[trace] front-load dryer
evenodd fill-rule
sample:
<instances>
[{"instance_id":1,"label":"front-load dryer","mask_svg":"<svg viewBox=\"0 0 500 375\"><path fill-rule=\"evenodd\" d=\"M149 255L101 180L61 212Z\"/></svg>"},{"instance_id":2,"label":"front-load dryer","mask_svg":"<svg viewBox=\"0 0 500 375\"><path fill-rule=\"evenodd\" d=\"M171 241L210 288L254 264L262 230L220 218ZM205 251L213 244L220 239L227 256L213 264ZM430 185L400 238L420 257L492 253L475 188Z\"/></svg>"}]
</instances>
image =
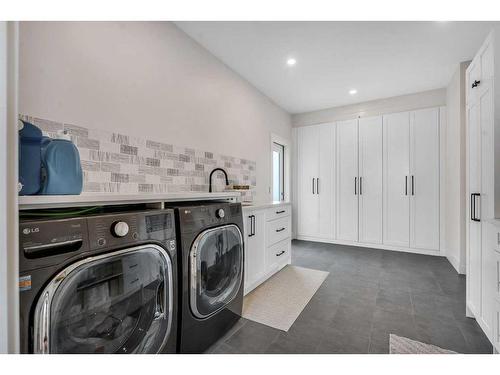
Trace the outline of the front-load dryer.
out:
<instances>
[{"instance_id":1,"label":"front-load dryer","mask_svg":"<svg viewBox=\"0 0 500 375\"><path fill-rule=\"evenodd\" d=\"M22 353L176 353L178 285L174 211L170 210L149 210L136 212L114 213L59 219L20 220L20 328Z\"/></svg>"},{"instance_id":2,"label":"front-load dryer","mask_svg":"<svg viewBox=\"0 0 500 375\"><path fill-rule=\"evenodd\" d=\"M175 207L179 257L180 293L179 353L201 353L221 337L240 319L242 311L244 270L243 226L241 204L237 203L220 203L209 202L203 203L183 205Z\"/></svg>"}]
</instances>

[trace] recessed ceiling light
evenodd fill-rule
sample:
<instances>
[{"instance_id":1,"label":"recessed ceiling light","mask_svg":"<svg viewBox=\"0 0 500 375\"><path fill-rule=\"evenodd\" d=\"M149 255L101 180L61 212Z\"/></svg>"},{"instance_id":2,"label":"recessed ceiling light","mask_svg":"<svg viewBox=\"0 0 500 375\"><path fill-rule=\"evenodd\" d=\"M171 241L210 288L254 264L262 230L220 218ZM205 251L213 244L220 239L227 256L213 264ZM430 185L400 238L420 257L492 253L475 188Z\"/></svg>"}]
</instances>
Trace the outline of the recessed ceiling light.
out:
<instances>
[{"instance_id":1,"label":"recessed ceiling light","mask_svg":"<svg viewBox=\"0 0 500 375\"><path fill-rule=\"evenodd\" d=\"M357 94L357 90L355 89L351 89L350 91L349 89L349 94L352 95L353 95Z\"/></svg>"},{"instance_id":2,"label":"recessed ceiling light","mask_svg":"<svg viewBox=\"0 0 500 375\"><path fill-rule=\"evenodd\" d=\"M296 63L297 62L295 58L289 58L287 61L287 65L290 66L294 66Z\"/></svg>"}]
</instances>

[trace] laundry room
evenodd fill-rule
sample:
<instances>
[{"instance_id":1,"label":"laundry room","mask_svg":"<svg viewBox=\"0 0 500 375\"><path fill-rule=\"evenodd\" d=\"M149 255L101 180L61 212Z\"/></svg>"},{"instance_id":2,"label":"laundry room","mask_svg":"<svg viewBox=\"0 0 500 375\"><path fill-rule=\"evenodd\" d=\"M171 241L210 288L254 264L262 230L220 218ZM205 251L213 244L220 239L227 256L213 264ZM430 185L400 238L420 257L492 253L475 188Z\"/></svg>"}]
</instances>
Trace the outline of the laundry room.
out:
<instances>
[{"instance_id":1,"label":"laundry room","mask_svg":"<svg viewBox=\"0 0 500 375\"><path fill-rule=\"evenodd\" d=\"M329 366L338 359L350 369L356 358L367 360L396 358L429 366L429 353L450 363L454 353L480 367L500 351L500 175L500 93L500 22L494 18L446 20L431 16L410 20L403 15L356 20L288 19L261 17L153 17L49 17L44 18L16 17L0 21L0 121L0 353L23 358L73 358L56 354L85 354L87 358L112 358L95 354L159 354L141 357L149 366L169 358L210 358L245 361L255 371L252 354L279 367L280 353L306 367L318 358Z\"/></svg>"}]
</instances>

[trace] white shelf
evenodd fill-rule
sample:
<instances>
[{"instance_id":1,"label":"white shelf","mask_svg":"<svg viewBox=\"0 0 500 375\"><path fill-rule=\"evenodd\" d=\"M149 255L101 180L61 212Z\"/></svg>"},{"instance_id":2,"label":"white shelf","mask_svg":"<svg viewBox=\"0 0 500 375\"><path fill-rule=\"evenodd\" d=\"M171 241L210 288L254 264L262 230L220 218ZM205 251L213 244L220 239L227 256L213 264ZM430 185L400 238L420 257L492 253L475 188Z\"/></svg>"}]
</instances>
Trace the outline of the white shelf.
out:
<instances>
[{"instance_id":1,"label":"white shelf","mask_svg":"<svg viewBox=\"0 0 500 375\"><path fill-rule=\"evenodd\" d=\"M19 196L19 210L40 209L81 207L88 206L101 206L131 204L150 204L172 202L209 200L239 201L240 193L236 192L226 192L204 193L179 193L157 194L129 194L107 193L87 193L79 195L53 195Z\"/></svg>"}]
</instances>

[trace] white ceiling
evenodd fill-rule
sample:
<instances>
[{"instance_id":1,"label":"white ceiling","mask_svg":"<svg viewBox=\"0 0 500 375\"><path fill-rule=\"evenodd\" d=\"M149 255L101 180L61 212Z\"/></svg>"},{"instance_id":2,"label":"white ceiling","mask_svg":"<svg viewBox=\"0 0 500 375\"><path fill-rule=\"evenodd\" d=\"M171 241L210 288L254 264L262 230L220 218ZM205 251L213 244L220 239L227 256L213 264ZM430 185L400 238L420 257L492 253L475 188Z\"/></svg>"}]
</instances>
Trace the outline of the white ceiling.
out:
<instances>
[{"instance_id":1,"label":"white ceiling","mask_svg":"<svg viewBox=\"0 0 500 375\"><path fill-rule=\"evenodd\" d=\"M445 87L459 62L471 59L494 24L486 22L175 22L180 28L287 111L292 114ZM285 64L288 57L294 57L298 63L291 68ZM348 94L349 89L357 89L358 93L354 97Z\"/></svg>"}]
</instances>

